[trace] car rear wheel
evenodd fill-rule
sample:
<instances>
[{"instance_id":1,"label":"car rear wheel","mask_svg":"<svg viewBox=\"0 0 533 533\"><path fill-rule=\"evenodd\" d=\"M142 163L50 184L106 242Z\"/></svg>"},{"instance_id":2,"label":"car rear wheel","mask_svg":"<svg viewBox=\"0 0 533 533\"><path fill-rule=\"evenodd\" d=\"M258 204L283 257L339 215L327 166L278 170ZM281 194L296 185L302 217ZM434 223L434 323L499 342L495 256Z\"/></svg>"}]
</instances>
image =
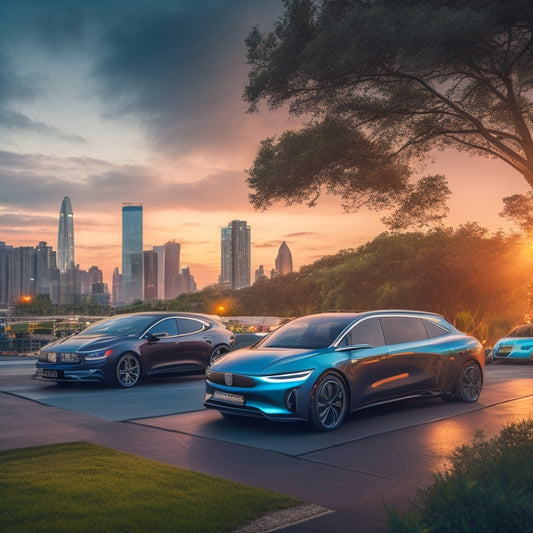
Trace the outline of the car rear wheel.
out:
<instances>
[{"instance_id":1,"label":"car rear wheel","mask_svg":"<svg viewBox=\"0 0 533 533\"><path fill-rule=\"evenodd\" d=\"M141 367L139 359L135 354L127 353L120 356L116 366L116 379L117 383L120 387L127 388L131 387L137 384L141 376Z\"/></svg>"},{"instance_id":2,"label":"car rear wheel","mask_svg":"<svg viewBox=\"0 0 533 533\"><path fill-rule=\"evenodd\" d=\"M216 346L210 356L210 366L225 354L229 352L230 350L229 346L225 345L218 345L220 346Z\"/></svg>"},{"instance_id":3,"label":"car rear wheel","mask_svg":"<svg viewBox=\"0 0 533 533\"><path fill-rule=\"evenodd\" d=\"M456 386L455 397L461 401L470 402L476 402L479 398L482 387L482 373L480 368L476 363L470 362L465 364L461 370Z\"/></svg>"},{"instance_id":4,"label":"car rear wheel","mask_svg":"<svg viewBox=\"0 0 533 533\"><path fill-rule=\"evenodd\" d=\"M323 431L330 431L336 429L342 422L347 410L347 400L346 389L343 380L334 374L328 373L321 377L316 384L314 390L311 401L310 414L310 422L314 428Z\"/></svg>"}]
</instances>

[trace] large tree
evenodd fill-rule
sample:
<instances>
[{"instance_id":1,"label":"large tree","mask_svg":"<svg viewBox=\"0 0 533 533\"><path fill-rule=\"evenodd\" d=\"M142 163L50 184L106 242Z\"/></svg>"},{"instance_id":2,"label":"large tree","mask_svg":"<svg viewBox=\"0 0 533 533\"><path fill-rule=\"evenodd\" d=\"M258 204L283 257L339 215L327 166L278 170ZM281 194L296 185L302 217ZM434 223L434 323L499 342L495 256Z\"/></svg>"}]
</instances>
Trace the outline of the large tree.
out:
<instances>
[{"instance_id":1,"label":"large tree","mask_svg":"<svg viewBox=\"0 0 533 533\"><path fill-rule=\"evenodd\" d=\"M376 208L397 207L388 221L395 228L422 219L428 211L437 220L445 214L444 202L449 193L444 176L418 176L412 168L432 150L456 149L501 160L518 171L533 188L532 102L533 98L533 2L528 0L337 0L284 0L285 9L272 30L263 34L256 26L247 37L249 77L243 97L253 112L263 100L272 109L285 107L304 124L301 128L263 141L249 174L250 200L256 208L265 208L277 201L314 203L323 192L341 195L345 208L356 208L364 204Z\"/></svg>"}]
</instances>

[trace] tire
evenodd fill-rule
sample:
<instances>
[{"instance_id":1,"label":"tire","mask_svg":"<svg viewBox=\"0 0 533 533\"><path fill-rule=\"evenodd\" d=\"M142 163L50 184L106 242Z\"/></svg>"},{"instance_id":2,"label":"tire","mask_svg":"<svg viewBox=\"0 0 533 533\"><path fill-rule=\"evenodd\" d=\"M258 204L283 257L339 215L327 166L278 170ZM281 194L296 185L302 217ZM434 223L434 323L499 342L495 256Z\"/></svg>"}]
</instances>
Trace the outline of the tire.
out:
<instances>
[{"instance_id":1,"label":"tire","mask_svg":"<svg viewBox=\"0 0 533 533\"><path fill-rule=\"evenodd\" d=\"M131 353L126 353L121 355L117 362L115 373L116 381L119 386L123 388L131 388L139 382L141 375L141 365L137 356Z\"/></svg>"},{"instance_id":2,"label":"tire","mask_svg":"<svg viewBox=\"0 0 533 533\"><path fill-rule=\"evenodd\" d=\"M315 385L311 400L310 413L310 417L309 421L314 428L320 431L331 431L336 429L342 422L345 416L347 409L347 397L345 384L340 377L332 373L327 373L319 378Z\"/></svg>"},{"instance_id":3,"label":"tire","mask_svg":"<svg viewBox=\"0 0 533 533\"><path fill-rule=\"evenodd\" d=\"M225 354L229 352L230 351L230 347L226 345L218 345L220 346L216 346L210 356L209 363L211 365L214 363Z\"/></svg>"},{"instance_id":4,"label":"tire","mask_svg":"<svg viewBox=\"0 0 533 533\"><path fill-rule=\"evenodd\" d=\"M483 379L480 367L475 362L468 362L462 367L457 381L454 395L457 400L473 403L478 400L481 392Z\"/></svg>"}]
</instances>

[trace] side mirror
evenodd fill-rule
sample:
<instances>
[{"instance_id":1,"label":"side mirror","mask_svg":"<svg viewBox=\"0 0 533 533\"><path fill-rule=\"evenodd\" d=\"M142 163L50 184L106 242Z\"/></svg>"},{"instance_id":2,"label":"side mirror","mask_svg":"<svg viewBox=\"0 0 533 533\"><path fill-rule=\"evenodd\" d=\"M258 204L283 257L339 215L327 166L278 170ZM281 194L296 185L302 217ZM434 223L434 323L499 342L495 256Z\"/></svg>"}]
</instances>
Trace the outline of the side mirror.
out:
<instances>
[{"instance_id":1,"label":"side mirror","mask_svg":"<svg viewBox=\"0 0 533 533\"><path fill-rule=\"evenodd\" d=\"M144 336L144 338L150 342L158 341L159 339L159 337L149 332L147 332Z\"/></svg>"}]
</instances>

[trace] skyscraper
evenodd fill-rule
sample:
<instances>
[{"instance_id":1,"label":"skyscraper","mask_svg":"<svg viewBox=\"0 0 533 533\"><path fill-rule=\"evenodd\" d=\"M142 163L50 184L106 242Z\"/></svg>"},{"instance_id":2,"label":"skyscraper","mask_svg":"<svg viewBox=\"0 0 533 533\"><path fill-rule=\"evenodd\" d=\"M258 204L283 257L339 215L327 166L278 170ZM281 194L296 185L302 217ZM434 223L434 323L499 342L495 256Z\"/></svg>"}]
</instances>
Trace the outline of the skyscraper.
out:
<instances>
[{"instance_id":1,"label":"skyscraper","mask_svg":"<svg viewBox=\"0 0 533 533\"><path fill-rule=\"evenodd\" d=\"M157 299L161 300L165 300L165 248L163 245L153 247L153 252L157 254L157 276L158 284Z\"/></svg>"},{"instance_id":2,"label":"skyscraper","mask_svg":"<svg viewBox=\"0 0 533 533\"><path fill-rule=\"evenodd\" d=\"M220 283L234 290L250 286L251 264L251 232L250 228L245 221L233 220L225 227L221 228L221 266Z\"/></svg>"},{"instance_id":3,"label":"skyscraper","mask_svg":"<svg viewBox=\"0 0 533 533\"><path fill-rule=\"evenodd\" d=\"M288 246L284 240L279 249L278 254L275 260L275 269L278 275L284 275L293 272L292 255Z\"/></svg>"},{"instance_id":4,"label":"skyscraper","mask_svg":"<svg viewBox=\"0 0 533 533\"><path fill-rule=\"evenodd\" d=\"M178 289L178 276L180 272L180 253L181 245L174 240L164 244L164 285L165 289L164 294L164 299L170 299L174 298L179 294Z\"/></svg>"},{"instance_id":5,"label":"skyscraper","mask_svg":"<svg viewBox=\"0 0 533 533\"><path fill-rule=\"evenodd\" d=\"M156 300L158 297L158 254L154 251L144 251L144 300Z\"/></svg>"},{"instance_id":6,"label":"skyscraper","mask_svg":"<svg viewBox=\"0 0 533 533\"><path fill-rule=\"evenodd\" d=\"M65 196L61 205L59 217L58 242L57 253L57 267L62 274L66 273L69 269L73 268L75 264L74 255L74 240L73 213L70 198Z\"/></svg>"},{"instance_id":7,"label":"skyscraper","mask_svg":"<svg viewBox=\"0 0 533 533\"><path fill-rule=\"evenodd\" d=\"M113 271L112 280L112 301L115 306L121 303L122 295L122 276L119 271L119 267L115 267Z\"/></svg>"},{"instance_id":8,"label":"skyscraper","mask_svg":"<svg viewBox=\"0 0 533 533\"><path fill-rule=\"evenodd\" d=\"M143 210L142 205L123 204L122 211L122 301L125 303L130 303L137 299L143 299Z\"/></svg>"}]
</instances>

